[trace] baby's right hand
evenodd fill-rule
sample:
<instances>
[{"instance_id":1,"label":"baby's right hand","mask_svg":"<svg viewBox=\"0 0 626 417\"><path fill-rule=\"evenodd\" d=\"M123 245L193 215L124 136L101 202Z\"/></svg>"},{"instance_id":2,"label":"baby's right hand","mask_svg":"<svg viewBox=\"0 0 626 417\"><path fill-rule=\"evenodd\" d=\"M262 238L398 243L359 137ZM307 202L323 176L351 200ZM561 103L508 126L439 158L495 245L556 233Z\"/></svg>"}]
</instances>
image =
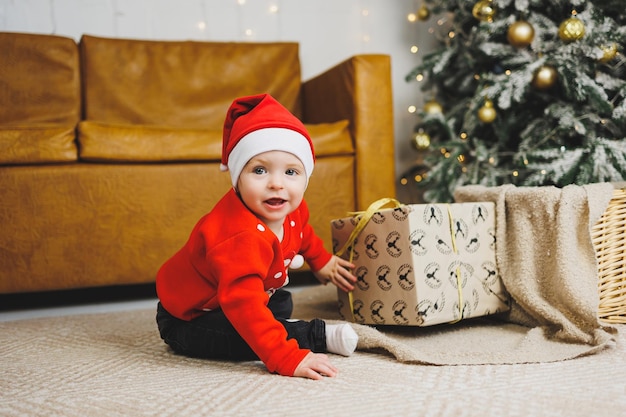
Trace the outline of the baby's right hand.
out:
<instances>
[{"instance_id":1,"label":"baby's right hand","mask_svg":"<svg viewBox=\"0 0 626 417\"><path fill-rule=\"evenodd\" d=\"M303 377L317 380L321 379L325 376L330 377L336 376L338 371L331 363L327 355L320 353L309 352L300 363L297 367L294 373L294 376L299 377Z\"/></svg>"}]
</instances>

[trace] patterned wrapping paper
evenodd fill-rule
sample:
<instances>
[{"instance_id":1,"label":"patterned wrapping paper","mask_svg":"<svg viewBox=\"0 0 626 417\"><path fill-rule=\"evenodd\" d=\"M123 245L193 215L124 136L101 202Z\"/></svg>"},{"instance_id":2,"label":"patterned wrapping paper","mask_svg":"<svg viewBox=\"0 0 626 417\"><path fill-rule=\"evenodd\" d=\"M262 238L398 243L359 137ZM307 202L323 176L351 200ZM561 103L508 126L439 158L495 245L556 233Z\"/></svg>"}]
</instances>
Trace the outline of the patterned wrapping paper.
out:
<instances>
[{"instance_id":1,"label":"patterned wrapping paper","mask_svg":"<svg viewBox=\"0 0 626 417\"><path fill-rule=\"evenodd\" d=\"M331 224L334 252L345 259L351 259L356 266L354 273L359 280L350 295L338 289L340 314L346 320L364 324L385 325L428 326L509 311L510 300L498 273L495 255L495 205L490 202L471 203L402 205L393 199L384 199L374 203L367 211L356 216L333 220ZM376 209L393 201L397 207Z\"/></svg>"}]
</instances>

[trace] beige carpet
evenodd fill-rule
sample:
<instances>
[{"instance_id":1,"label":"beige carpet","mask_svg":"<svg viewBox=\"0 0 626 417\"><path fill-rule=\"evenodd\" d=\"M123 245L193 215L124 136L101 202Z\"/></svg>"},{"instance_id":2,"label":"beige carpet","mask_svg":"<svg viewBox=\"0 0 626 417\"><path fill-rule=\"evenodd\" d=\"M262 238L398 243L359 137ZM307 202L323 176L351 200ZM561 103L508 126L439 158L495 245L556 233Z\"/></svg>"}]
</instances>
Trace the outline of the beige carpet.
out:
<instances>
[{"instance_id":1,"label":"beige carpet","mask_svg":"<svg viewBox=\"0 0 626 417\"><path fill-rule=\"evenodd\" d=\"M290 416L560 416L626 416L626 326L618 325L617 343L597 353L562 361L555 359L565 351L556 346L555 353L538 356L532 347L524 347L525 328L483 320L429 328L380 333L370 328L358 330L364 337L361 345L386 340L384 349L360 350L349 358L331 356L340 371L339 377L316 381L270 375L258 362L236 363L191 359L173 355L159 338L152 310L37 319L0 323L0 416ZM310 314L334 318L334 290L330 287L317 287L296 293L297 314L303 317ZM451 361L473 363L492 358L491 363L511 360L510 352L526 352L527 357L513 362L539 362L502 365L428 365L403 363L387 351L392 349L401 360L421 358L425 362ZM493 341L493 334L503 334L502 341Z\"/></svg>"}]
</instances>

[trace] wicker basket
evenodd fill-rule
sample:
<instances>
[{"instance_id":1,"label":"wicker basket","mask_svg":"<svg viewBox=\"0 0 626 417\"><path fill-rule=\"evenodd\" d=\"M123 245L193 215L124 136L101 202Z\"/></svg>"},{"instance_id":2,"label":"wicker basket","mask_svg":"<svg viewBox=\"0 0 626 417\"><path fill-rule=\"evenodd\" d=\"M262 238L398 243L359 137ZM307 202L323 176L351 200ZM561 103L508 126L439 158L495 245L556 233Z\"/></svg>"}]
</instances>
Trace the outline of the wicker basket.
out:
<instances>
[{"instance_id":1,"label":"wicker basket","mask_svg":"<svg viewBox=\"0 0 626 417\"><path fill-rule=\"evenodd\" d=\"M598 258L599 278L599 306L598 315L601 320L608 323L626 323L626 189L616 189L606 210L592 229L592 240Z\"/></svg>"}]
</instances>

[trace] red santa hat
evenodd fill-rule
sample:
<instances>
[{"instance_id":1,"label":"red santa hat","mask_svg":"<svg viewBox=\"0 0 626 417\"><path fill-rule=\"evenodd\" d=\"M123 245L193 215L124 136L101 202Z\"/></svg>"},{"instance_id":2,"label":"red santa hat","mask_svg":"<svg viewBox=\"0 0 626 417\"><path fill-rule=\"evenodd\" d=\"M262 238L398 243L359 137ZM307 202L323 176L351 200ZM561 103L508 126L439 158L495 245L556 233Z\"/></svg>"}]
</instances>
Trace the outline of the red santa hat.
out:
<instances>
[{"instance_id":1,"label":"red santa hat","mask_svg":"<svg viewBox=\"0 0 626 417\"><path fill-rule=\"evenodd\" d=\"M232 184L235 188L239 177L243 168L250 159L260 153L277 150L291 153L300 159L303 164L308 182L314 167L314 151L312 142L302 122L291 113L269 94L262 94L238 98L234 100L227 112L223 130L223 143L221 165L221 170L230 172Z\"/></svg>"}]
</instances>

